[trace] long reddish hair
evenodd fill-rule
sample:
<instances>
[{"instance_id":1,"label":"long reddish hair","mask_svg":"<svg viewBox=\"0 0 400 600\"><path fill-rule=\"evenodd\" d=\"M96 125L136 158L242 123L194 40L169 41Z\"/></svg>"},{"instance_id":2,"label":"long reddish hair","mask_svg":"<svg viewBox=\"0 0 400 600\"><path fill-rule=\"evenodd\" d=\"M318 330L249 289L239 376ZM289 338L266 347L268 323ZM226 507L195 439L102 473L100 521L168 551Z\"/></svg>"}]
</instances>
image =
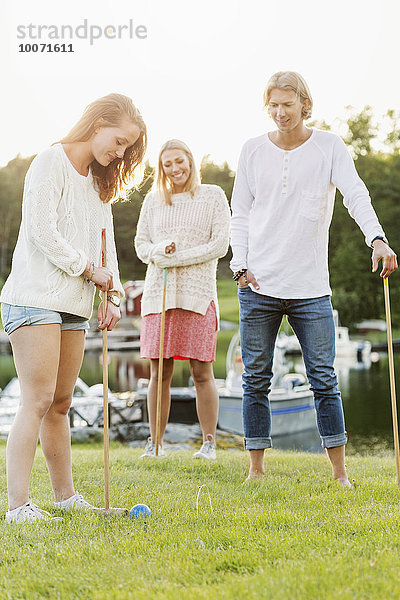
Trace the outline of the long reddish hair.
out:
<instances>
[{"instance_id":1,"label":"long reddish hair","mask_svg":"<svg viewBox=\"0 0 400 600\"><path fill-rule=\"evenodd\" d=\"M64 138L59 143L66 143L83 142L90 139L99 125L99 119L103 127L117 127L123 119L128 119L139 128L140 134L134 145L127 148L122 158L113 160L108 166L100 165L95 159L90 165L93 177L101 199L105 203L116 200L121 196L128 183L133 179L134 171L142 161L147 147L147 129L142 116L129 97L116 93L112 93L96 100L87 106L81 118Z\"/></svg>"}]
</instances>

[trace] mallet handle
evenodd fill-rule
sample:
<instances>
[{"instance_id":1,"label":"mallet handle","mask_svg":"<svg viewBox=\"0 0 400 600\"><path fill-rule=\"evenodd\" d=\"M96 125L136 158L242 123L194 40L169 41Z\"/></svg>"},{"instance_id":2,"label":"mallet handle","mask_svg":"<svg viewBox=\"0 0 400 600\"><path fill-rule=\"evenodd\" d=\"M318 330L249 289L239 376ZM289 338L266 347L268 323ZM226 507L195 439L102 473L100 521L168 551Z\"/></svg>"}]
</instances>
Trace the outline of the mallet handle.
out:
<instances>
[{"instance_id":1,"label":"mallet handle","mask_svg":"<svg viewBox=\"0 0 400 600\"><path fill-rule=\"evenodd\" d=\"M156 411L156 428L155 451L156 456L158 456L159 443L160 439L161 419L162 382L163 368L164 341L165 327L165 310L166 290L167 268L164 268L163 292L160 331L159 361L158 370L157 402Z\"/></svg>"},{"instance_id":2,"label":"mallet handle","mask_svg":"<svg viewBox=\"0 0 400 600\"><path fill-rule=\"evenodd\" d=\"M109 417L108 394L108 358L107 335L107 328L102 330L103 354L103 423L104 445L104 477L105 509L109 509L110 505L109 474ZM102 267L107 267L107 261L106 234L106 229L103 227L101 236L102 244L101 256ZM107 310L107 292L102 292L102 305L103 319L105 319Z\"/></svg>"},{"instance_id":3,"label":"mallet handle","mask_svg":"<svg viewBox=\"0 0 400 600\"><path fill-rule=\"evenodd\" d=\"M387 332L389 367L392 415L394 440L394 444L396 464L397 483L400 490L400 459L399 438L398 427L397 406L396 397L395 380L394 359L392 338L389 287L388 278L384 278L383 282L384 284L385 310L386 314Z\"/></svg>"}]
</instances>

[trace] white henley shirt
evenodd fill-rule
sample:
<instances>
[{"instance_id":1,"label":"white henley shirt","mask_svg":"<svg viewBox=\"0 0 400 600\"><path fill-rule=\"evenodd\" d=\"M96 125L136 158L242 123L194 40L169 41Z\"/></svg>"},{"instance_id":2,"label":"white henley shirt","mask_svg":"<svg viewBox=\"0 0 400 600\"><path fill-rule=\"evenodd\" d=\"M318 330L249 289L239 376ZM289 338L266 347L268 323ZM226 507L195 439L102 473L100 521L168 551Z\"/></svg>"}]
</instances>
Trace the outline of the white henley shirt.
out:
<instances>
[{"instance_id":1,"label":"white henley shirt","mask_svg":"<svg viewBox=\"0 0 400 600\"><path fill-rule=\"evenodd\" d=\"M336 186L342 194L345 206L364 234L368 246L375 236L384 236L384 232L373 209L368 190L358 174L353 161L342 139L330 132L313 129L310 138L297 148L289 151L281 149L272 142L267 134L249 140L245 143L240 156L232 198L231 242L233 255L230 265L233 272L247 267L254 275L260 287L259 291L251 286L254 291L264 295L286 299L312 298L331 294L328 267L328 234L333 212Z\"/></svg>"}]
</instances>

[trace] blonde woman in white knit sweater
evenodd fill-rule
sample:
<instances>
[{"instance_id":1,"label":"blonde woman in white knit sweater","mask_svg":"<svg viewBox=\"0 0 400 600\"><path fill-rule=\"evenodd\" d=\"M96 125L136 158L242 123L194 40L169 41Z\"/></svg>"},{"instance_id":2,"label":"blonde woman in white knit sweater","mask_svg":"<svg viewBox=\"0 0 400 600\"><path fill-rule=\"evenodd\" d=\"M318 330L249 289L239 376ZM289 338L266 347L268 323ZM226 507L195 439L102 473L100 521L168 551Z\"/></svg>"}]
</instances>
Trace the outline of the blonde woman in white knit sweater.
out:
<instances>
[{"instance_id":1,"label":"blonde woman in white knit sweater","mask_svg":"<svg viewBox=\"0 0 400 600\"><path fill-rule=\"evenodd\" d=\"M136 167L142 161L146 146L146 127L140 114L129 98L112 93L90 104L79 121L65 138L37 156L33 161L26 176L23 199L21 228L13 257L11 272L3 288L0 299L3 325L10 338L21 390L21 401L7 442L7 473L9 504L6 521L20 523L51 519L50 515L28 499L31 472L39 434L42 449L46 459L57 508L73 510L96 510L73 488L68 413L76 380L82 363L85 333L92 310L95 288L109 292L106 317L102 319L102 306L98 311L99 328L111 330L120 319L119 298L124 294L119 278L110 202L120 195L123 185L132 177ZM101 230L106 227L107 255L107 268L101 267Z\"/></svg>"},{"instance_id":2,"label":"blonde woman in white knit sweater","mask_svg":"<svg viewBox=\"0 0 400 600\"><path fill-rule=\"evenodd\" d=\"M158 162L157 184L154 191L148 194L143 204L137 228L135 246L138 257L148 265L142 303L141 358L150 358L151 374L148 392L148 406L151 436L148 441L143 457L155 457L155 437L159 347L163 281L163 270L167 266L165 341L164 345L161 420L161 445L157 456L165 457L162 441L169 415L170 405L170 387L175 359L188 359L197 395L197 411L203 435L203 446L193 457L205 459L216 459L215 438L218 413L218 395L213 374L212 363L215 359L216 341L219 317L216 284L216 271L218 258L223 257L228 250L230 213L226 196L220 187L213 185L202 185L190 149L180 140L169 140L161 149Z\"/></svg>"}]
</instances>

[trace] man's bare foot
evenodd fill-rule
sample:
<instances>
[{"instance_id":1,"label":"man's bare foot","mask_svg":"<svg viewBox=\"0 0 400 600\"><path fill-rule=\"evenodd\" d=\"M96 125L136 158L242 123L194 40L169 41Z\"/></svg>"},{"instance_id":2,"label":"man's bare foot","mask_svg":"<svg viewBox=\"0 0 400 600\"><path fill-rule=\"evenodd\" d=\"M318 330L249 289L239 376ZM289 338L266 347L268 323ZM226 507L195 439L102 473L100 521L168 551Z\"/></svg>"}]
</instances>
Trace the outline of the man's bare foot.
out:
<instances>
[{"instance_id":1,"label":"man's bare foot","mask_svg":"<svg viewBox=\"0 0 400 600\"><path fill-rule=\"evenodd\" d=\"M340 477L334 478L334 480L340 487L347 488L352 488L352 485L347 476L347 475L344 477Z\"/></svg>"},{"instance_id":2,"label":"man's bare foot","mask_svg":"<svg viewBox=\"0 0 400 600\"><path fill-rule=\"evenodd\" d=\"M255 481L259 481L263 479L264 477L264 472L258 471L254 471L256 472L250 472L244 482L245 483L247 483Z\"/></svg>"},{"instance_id":3,"label":"man's bare foot","mask_svg":"<svg viewBox=\"0 0 400 600\"><path fill-rule=\"evenodd\" d=\"M345 461L345 445L326 449L329 458L331 463L333 479L338 482L339 485L346 488L352 488L351 484L348 478Z\"/></svg>"}]
</instances>

